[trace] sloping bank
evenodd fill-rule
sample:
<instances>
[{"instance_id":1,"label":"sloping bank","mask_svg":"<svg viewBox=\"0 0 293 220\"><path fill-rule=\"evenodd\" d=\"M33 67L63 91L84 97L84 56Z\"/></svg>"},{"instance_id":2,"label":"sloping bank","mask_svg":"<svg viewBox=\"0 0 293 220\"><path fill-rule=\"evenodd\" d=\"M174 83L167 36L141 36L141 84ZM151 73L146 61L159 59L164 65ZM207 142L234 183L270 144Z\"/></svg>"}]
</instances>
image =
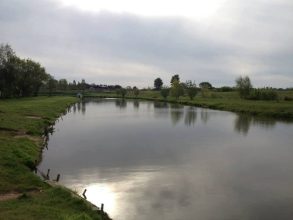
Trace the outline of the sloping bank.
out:
<instances>
[{"instance_id":1,"label":"sloping bank","mask_svg":"<svg viewBox=\"0 0 293 220\"><path fill-rule=\"evenodd\" d=\"M53 187L44 182L31 171L37 161L41 158L43 140L42 136L45 128L53 124L58 117L65 112L70 105L77 101L75 97L37 97L33 98L14 99L0 100L0 219L19 219L23 220L30 219L40 219L44 220L49 219L109 219L107 214L92 210L92 205L80 198L68 189L61 187Z\"/></svg>"}]
</instances>

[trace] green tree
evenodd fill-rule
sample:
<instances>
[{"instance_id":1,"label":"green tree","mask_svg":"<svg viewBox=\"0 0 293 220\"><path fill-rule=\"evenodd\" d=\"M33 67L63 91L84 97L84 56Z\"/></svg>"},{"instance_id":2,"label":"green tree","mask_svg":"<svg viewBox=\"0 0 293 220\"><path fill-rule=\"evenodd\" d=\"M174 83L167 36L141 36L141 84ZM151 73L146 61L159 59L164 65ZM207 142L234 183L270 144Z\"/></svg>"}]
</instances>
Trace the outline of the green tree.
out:
<instances>
[{"instance_id":1,"label":"green tree","mask_svg":"<svg viewBox=\"0 0 293 220\"><path fill-rule=\"evenodd\" d=\"M18 84L19 82L18 77L19 79L19 67L21 63L21 59L15 56L12 56L4 63L3 64L0 71L0 86L1 96L4 97L9 97L18 96L19 94Z\"/></svg>"},{"instance_id":2,"label":"green tree","mask_svg":"<svg viewBox=\"0 0 293 220\"><path fill-rule=\"evenodd\" d=\"M133 88L133 93L136 98L139 94L139 90L135 85Z\"/></svg>"},{"instance_id":3,"label":"green tree","mask_svg":"<svg viewBox=\"0 0 293 220\"><path fill-rule=\"evenodd\" d=\"M38 63L32 60L28 59L21 59L16 56L14 52L9 45L0 45L0 86L1 96L5 97L22 96L26 96L37 95L40 88L45 82L47 79L48 75L43 67Z\"/></svg>"},{"instance_id":4,"label":"green tree","mask_svg":"<svg viewBox=\"0 0 293 220\"><path fill-rule=\"evenodd\" d=\"M247 76L243 77L242 76L238 77L235 81L236 81L236 87L238 91L241 98L248 98L253 87L251 83L250 78Z\"/></svg>"},{"instance_id":5,"label":"green tree","mask_svg":"<svg viewBox=\"0 0 293 220\"><path fill-rule=\"evenodd\" d=\"M60 79L58 82L58 89L61 90L67 90L68 86L68 83L66 79Z\"/></svg>"},{"instance_id":6,"label":"green tree","mask_svg":"<svg viewBox=\"0 0 293 220\"><path fill-rule=\"evenodd\" d=\"M166 88L162 88L160 92L163 98L166 99L167 99L167 98L169 95L170 89L165 87Z\"/></svg>"},{"instance_id":7,"label":"green tree","mask_svg":"<svg viewBox=\"0 0 293 220\"><path fill-rule=\"evenodd\" d=\"M48 78L48 75L43 67L37 62L36 62L29 59L25 60L20 61L18 81L18 88L21 96L29 96L33 95L35 96L37 95L40 88L46 82Z\"/></svg>"},{"instance_id":8,"label":"green tree","mask_svg":"<svg viewBox=\"0 0 293 220\"><path fill-rule=\"evenodd\" d=\"M186 81L185 85L187 94L191 100L193 100L197 93L197 88L195 83L190 80Z\"/></svg>"},{"instance_id":9,"label":"green tree","mask_svg":"<svg viewBox=\"0 0 293 220\"><path fill-rule=\"evenodd\" d=\"M212 89L212 85L208 82L201 82L199 85L199 86L201 89L201 96L204 97L209 97L210 95L210 89Z\"/></svg>"},{"instance_id":10,"label":"green tree","mask_svg":"<svg viewBox=\"0 0 293 220\"><path fill-rule=\"evenodd\" d=\"M0 96L7 97L13 94L15 89L16 71L15 66L14 64L20 60L16 58L15 53L10 46L11 45L5 44L7 45L1 44L0 47Z\"/></svg>"},{"instance_id":11,"label":"green tree","mask_svg":"<svg viewBox=\"0 0 293 220\"><path fill-rule=\"evenodd\" d=\"M127 90L124 88L120 88L122 89L118 89L116 92L118 96L119 95L124 99L127 93Z\"/></svg>"},{"instance_id":12,"label":"green tree","mask_svg":"<svg viewBox=\"0 0 293 220\"><path fill-rule=\"evenodd\" d=\"M83 93L86 88L86 84L85 79L83 79L81 80L80 89L83 91Z\"/></svg>"},{"instance_id":13,"label":"green tree","mask_svg":"<svg viewBox=\"0 0 293 220\"><path fill-rule=\"evenodd\" d=\"M170 92L172 94L170 95L176 98L176 100L178 100L180 96L184 95L184 89L182 84L177 80L173 81Z\"/></svg>"},{"instance_id":14,"label":"green tree","mask_svg":"<svg viewBox=\"0 0 293 220\"><path fill-rule=\"evenodd\" d=\"M73 86L76 87L76 85L77 85L75 80L73 80Z\"/></svg>"},{"instance_id":15,"label":"green tree","mask_svg":"<svg viewBox=\"0 0 293 220\"><path fill-rule=\"evenodd\" d=\"M160 90L162 88L163 84L163 82L161 78L156 78L154 81L154 86L156 90Z\"/></svg>"},{"instance_id":16,"label":"green tree","mask_svg":"<svg viewBox=\"0 0 293 220\"><path fill-rule=\"evenodd\" d=\"M173 75L170 82L171 84L172 86L175 81L176 81L180 83L180 79L178 74L174 75Z\"/></svg>"},{"instance_id":17,"label":"green tree","mask_svg":"<svg viewBox=\"0 0 293 220\"><path fill-rule=\"evenodd\" d=\"M212 89L212 85L208 82L201 82L199 85L200 88Z\"/></svg>"},{"instance_id":18,"label":"green tree","mask_svg":"<svg viewBox=\"0 0 293 220\"><path fill-rule=\"evenodd\" d=\"M51 96L53 91L54 91L56 90L58 81L54 79L54 77L50 75L49 74L47 84L47 88L49 92L49 96Z\"/></svg>"},{"instance_id":19,"label":"green tree","mask_svg":"<svg viewBox=\"0 0 293 220\"><path fill-rule=\"evenodd\" d=\"M1 44L0 47L0 67L1 69L5 67L6 64L9 60L10 59L15 56L15 52L13 50L10 45L6 44L7 45Z\"/></svg>"}]
</instances>

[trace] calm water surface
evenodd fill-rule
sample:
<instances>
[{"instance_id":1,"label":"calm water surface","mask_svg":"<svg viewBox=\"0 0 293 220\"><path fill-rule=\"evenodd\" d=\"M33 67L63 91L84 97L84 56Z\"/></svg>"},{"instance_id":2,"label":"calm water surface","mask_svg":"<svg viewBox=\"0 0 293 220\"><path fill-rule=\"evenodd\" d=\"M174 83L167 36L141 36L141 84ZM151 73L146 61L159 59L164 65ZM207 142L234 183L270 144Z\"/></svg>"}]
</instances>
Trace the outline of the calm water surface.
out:
<instances>
[{"instance_id":1,"label":"calm water surface","mask_svg":"<svg viewBox=\"0 0 293 220\"><path fill-rule=\"evenodd\" d=\"M126 101L111 99L97 100L85 101L72 107L69 113L64 116L56 123L54 133L49 137L48 148L44 150L43 160L39 168L45 171L50 168L52 178L61 173L61 183L81 194L87 188L87 199L98 206L103 203L110 216L116 220L133 220L158 219L179 220L266 219L293 219L293 124L260 119L228 112L185 106L143 101Z\"/></svg>"}]
</instances>

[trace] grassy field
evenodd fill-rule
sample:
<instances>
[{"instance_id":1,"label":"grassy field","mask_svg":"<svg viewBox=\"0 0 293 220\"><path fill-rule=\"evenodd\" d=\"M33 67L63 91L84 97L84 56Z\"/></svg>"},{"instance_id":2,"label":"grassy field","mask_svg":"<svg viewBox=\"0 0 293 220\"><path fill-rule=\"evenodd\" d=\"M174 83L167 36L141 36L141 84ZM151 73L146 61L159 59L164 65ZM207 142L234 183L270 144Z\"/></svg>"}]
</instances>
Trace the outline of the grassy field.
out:
<instances>
[{"instance_id":1,"label":"grassy field","mask_svg":"<svg viewBox=\"0 0 293 220\"><path fill-rule=\"evenodd\" d=\"M253 115L276 118L278 119L293 120L293 101L285 101L284 98L285 96L293 99L293 91L282 91L278 92L279 100L275 101L268 101L250 100L240 99L237 92L215 92L211 91L207 97L202 97L200 92L194 99L195 100L191 100L186 96L182 96L177 100L169 96L165 101L158 91L153 91L149 90L147 91L141 91L139 95L136 98L130 91L125 98L134 98L150 100L164 101L180 103L185 105L189 105L229 111L243 113L247 113ZM119 97L115 92L109 92L97 93L91 92L93 93L85 93L85 97Z\"/></svg>"},{"instance_id":2,"label":"grassy field","mask_svg":"<svg viewBox=\"0 0 293 220\"><path fill-rule=\"evenodd\" d=\"M101 213L92 210L88 203L77 197L73 197L70 191L61 187L52 187L46 184L32 172L36 160L40 160L41 151L41 147L43 140L41 136L44 132L45 128L54 123L55 119L67 109L72 103L76 102L76 98L70 97L40 97L32 98L0 100L0 219L19 219L23 220L28 219L101 219ZM20 193L20 197L16 199L12 199L1 201L1 196L4 197L9 193L14 194ZM103 219L108 219L106 214Z\"/></svg>"}]
</instances>

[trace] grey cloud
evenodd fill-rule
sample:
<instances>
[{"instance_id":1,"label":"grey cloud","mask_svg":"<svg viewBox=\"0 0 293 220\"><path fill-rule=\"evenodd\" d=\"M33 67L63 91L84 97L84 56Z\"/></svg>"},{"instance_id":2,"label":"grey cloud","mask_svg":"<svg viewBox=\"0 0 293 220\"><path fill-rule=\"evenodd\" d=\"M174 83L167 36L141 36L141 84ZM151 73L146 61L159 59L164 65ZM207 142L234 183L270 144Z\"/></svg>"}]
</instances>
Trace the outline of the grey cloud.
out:
<instances>
[{"instance_id":1,"label":"grey cloud","mask_svg":"<svg viewBox=\"0 0 293 220\"><path fill-rule=\"evenodd\" d=\"M275 2L228 1L219 14L210 24L198 23L186 19L173 17L155 18L149 18L128 14L115 14L107 12L93 13L82 12L72 8L61 7L51 1L21 0L2 0L0 4L0 23L1 27L0 42L9 42L21 56L28 57L38 60L46 67L48 71L58 78L66 77L72 80L83 78L95 83L119 83L127 85L151 86L155 77L160 76L167 84L173 73L179 73L183 80L192 79L198 82L207 80L216 85L233 85L235 77L241 74L250 74L252 79L256 81L256 85L289 86L293 84L292 74L293 42L293 33L289 28L293 19L293 15L289 13L293 7L290 1ZM270 76L270 79L281 79L286 78L286 80L263 82L262 78L266 75Z\"/></svg>"}]
</instances>

